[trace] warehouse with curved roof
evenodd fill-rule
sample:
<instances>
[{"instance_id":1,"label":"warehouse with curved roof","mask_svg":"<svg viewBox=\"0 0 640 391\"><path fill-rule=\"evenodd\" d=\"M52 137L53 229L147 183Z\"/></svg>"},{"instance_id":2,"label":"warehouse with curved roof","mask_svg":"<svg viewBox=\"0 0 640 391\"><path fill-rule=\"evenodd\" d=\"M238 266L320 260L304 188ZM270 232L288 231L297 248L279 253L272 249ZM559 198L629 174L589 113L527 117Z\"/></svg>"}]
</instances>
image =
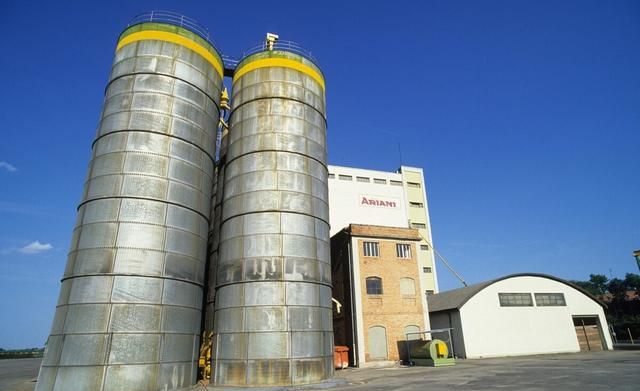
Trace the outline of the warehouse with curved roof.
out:
<instances>
[{"instance_id":1,"label":"warehouse with curved roof","mask_svg":"<svg viewBox=\"0 0 640 391\"><path fill-rule=\"evenodd\" d=\"M470 358L493 357L574 352L593 350L612 350L612 343L603 309L605 305L589 293L565 280L549 275L534 273L522 273L510 275L473 285L428 296L429 315L432 329L452 328L452 347L458 357Z\"/></svg>"}]
</instances>

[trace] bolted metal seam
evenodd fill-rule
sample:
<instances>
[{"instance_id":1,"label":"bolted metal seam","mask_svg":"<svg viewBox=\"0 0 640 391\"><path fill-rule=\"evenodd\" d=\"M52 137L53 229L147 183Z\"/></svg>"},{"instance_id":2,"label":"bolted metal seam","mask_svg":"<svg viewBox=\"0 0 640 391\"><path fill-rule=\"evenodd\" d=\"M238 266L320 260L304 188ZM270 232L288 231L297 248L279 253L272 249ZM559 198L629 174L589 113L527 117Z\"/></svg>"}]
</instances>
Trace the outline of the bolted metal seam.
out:
<instances>
[{"instance_id":1,"label":"bolted metal seam","mask_svg":"<svg viewBox=\"0 0 640 391\"><path fill-rule=\"evenodd\" d=\"M294 98L287 97L281 96L270 96L264 97L253 98L242 103L234 107L229 116L229 124L231 121L233 114L247 104L252 103L258 101L265 100L278 99L292 101L300 103L311 108L319 114L323 119L325 123L325 128L327 128L327 119L324 113L323 113L315 107L307 102ZM279 113L277 116L281 116ZM297 116L293 118L298 118Z\"/></svg>"},{"instance_id":2,"label":"bolted metal seam","mask_svg":"<svg viewBox=\"0 0 640 391\"><path fill-rule=\"evenodd\" d=\"M219 105L213 97L196 85L184 79L178 77L172 74L159 72L131 72L124 74L120 75L110 80L104 90L104 94L105 96L110 86L113 82L125 77L140 75L157 75L166 77L181 81L191 86L199 91L209 99L215 105L218 112L220 109ZM157 93L152 90L150 91L138 91L143 92ZM186 100L179 97L180 96L170 95L173 97L177 97L182 100ZM156 92L160 94L167 95L166 93ZM133 92L133 89L129 91L129 92ZM116 96L121 94L116 94ZM189 102L188 100L185 101Z\"/></svg>"},{"instance_id":3,"label":"bolted metal seam","mask_svg":"<svg viewBox=\"0 0 640 391\"><path fill-rule=\"evenodd\" d=\"M119 130L111 131L96 137L92 143L91 147L93 149L96 143L101 139L107 136L112 134L123 133L129 133L136 132L149 133L161 135L171 138L177 139L197 148L207 155L210 158L211 162L215 163L215 159L204 149L200 146L194 143L189 140L171 134L163 133L158 131L137 129L123 129ZM125 110L125 112L130 112L130 110ZM202 129L203 133L206 132Z\"/></svg>"},{"instance_id":4,"label":"bolted metal seam","mask_svg":"<svg viewBox=\"0 0 640 391\"><path fill-rule=\"evenodd\" d=\"M84 205L93 201L99 200L110 199L129 199L144 200L148 200L166 203L166 204L180 207L191 211L198 214L202 217L208 222L211 220L205 214L187 206L170 201L168 201L161 199L149 197L125 196L117 196L108 196L91 198L81 202L78 206L77 210ZM122 175L121 173L117 175Z\"/></svg>"}]
</instances>

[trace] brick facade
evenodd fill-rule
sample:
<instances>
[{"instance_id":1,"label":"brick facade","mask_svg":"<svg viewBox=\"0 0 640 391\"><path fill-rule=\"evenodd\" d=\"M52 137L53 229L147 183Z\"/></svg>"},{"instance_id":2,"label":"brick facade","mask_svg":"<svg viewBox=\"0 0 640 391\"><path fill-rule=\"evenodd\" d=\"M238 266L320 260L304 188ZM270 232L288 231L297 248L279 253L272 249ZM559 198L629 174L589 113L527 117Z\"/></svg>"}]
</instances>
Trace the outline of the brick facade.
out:
<instances>
[{"instance_id":1,"label":"brick facade","mask_svg":"<svg viewBox=\"0 0 640 391\"><path fill-rule=\"evenodd\" d=\"M425 313L421 295L417 254L420 237L414 229L390 227L352 225L341 233L346 236L340 241L337 234L332 241L332 246L340 247L349 242L351 246L351 260L358 263L353 267L358 271L359 281L356 287L361 298L361 307L351 310L350 305L347 310L357 312L350 315L362 322L361 329L364 334L360 342L364 347L364 356L359 359L367 362L383 360L396 361L402 359L405 337L405 327L414 326L421 330L425 329L424 319ZM332 247L334 271L334 294L346 299L345 293L351 290L349 277L345 275L345 261L346 252ZM375 342L370 338L371 327L382 326L386 333L386 357L373 357L371 351ZM382 294L367 294L366 277L377 277L382 279ZM336 335L336 345L340 336L348 334L339 322L351 322L349 315L333 319L337 326ZM364 242L378 242L379 256L364 256ZM398 258L396 248L396 244L408 244L410 248L410 258ZM409 289L411 284L405 284L405 291L401 293L401 279L408 279L413 282L413 290ZM377 352L384 351L383 347L377 346Z\"/></svg>"}]
</instances>

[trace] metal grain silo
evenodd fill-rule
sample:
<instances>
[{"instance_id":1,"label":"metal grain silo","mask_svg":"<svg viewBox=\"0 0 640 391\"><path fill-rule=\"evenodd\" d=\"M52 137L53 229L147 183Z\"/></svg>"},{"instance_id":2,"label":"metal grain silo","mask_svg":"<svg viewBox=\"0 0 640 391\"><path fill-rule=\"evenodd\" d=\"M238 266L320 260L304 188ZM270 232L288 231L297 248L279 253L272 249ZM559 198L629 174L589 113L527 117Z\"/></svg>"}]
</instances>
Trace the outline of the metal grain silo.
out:
<instances>
[{"instance_id":1,"label":"metal grain silo","mask_svg":"<svg viewBox=\"0 0 640 391\"><path fill-rule=\"evenodd\" d=\"M331 377L333 348L326 156L326 131L324 77L315 62L297 46L279 42L268 44L243 58L235 70L232 89L233 103L227 143L215 306L216 352L214 366L214 384L229 386L262 386L303 384L317 382Z\"/></svg>"},{"instance_id":2,"label":"metal grain silo","mask_svg":"<svg viewBox=\"0 0 640 391\"><path fill-rule=\"evenodd\" d=\"M37 391L112 390L170 390L195 384L199 340L216 132L223 73L221 57L208 39L206 32L186 18L166 13L152 13L140 17L121 34L118 42L90 164L53 324L37 385Z\"/></svg>"}]
</instances>

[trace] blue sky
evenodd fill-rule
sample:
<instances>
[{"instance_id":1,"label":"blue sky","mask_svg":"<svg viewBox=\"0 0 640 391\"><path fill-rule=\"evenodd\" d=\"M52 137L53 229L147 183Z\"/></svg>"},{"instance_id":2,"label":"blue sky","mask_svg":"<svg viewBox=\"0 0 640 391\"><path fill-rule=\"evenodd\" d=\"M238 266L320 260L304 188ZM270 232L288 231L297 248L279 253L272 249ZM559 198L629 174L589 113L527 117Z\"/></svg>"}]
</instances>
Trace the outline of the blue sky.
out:
<instances>
[{"instance_id":1,"label":"blue sky","mask_svg":"<svg viewBox=\"0 0 640 391\"><path fill-rule=\"evenodd\" d=\"M0 54L0 124L0 314L0 347L42 346L49 331L74 221L117 36L133 15L153 9L170 9L195 18L209 28L221 51L234 56L261 40L267 30L303 44L319 58L327 79L329 157L332 164L394 171L399 165L398 141L401 147L403 164L425 168L435 246L470 283L514 272L543 272L569 279L587 279L590 272L618 276L637 271L631 252L640 247L640 5L637 1L578 1L533 1L311 2L289 1L266 2L243 1L238 9L225 8L234 2L175 2L159 1L53 2L3 1L0 5ZM455 279L439 264L440 287L444 290L459 287Z\"/></svg>"}]
</instances>

